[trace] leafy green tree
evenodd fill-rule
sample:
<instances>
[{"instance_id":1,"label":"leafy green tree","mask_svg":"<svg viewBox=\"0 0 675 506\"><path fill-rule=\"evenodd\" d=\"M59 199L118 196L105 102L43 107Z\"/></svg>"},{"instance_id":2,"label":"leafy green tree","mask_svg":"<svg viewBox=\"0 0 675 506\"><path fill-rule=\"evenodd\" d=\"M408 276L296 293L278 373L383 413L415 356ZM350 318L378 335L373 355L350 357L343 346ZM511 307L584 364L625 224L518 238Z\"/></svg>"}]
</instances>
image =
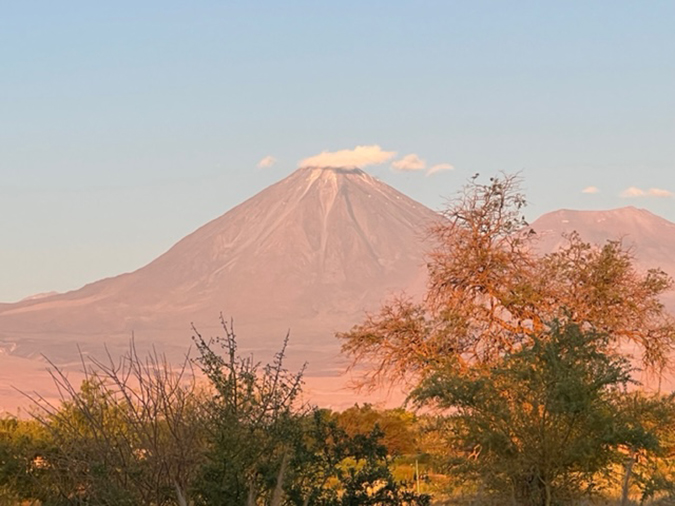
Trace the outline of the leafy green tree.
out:
<instances>
[{"instance_id":1,"label":"leafy green tree","mask_svg":"<svg viewBox=\"0 0 675 506\"><path fill-rule=\"evenodd\" d=\"M423 506L428 504L428 497L415 494L394 479L390 472L387 448L380 442L383 435L379 428L350 435L340 423L340 417L327 411L308 407L297 402L302 386L302 371L293 374L283 366L288 336L272 363L264 366L250 358L239 356L234 328L221 317L224 335L207 341L195 330L195 340L199 354L197 364L211 384L211 396L206 405L206 426L208 430L208 446L205 463L195 487L193 496L197 504L332 506L370 505L395 506Z\"/></svg>"},{"instance_id":2,"label":"leafy green tree","mask_svg":"<svg viewBox=\"0 0 675 506\"><path fill-rule=\"evenodd\" d=\"M291 373L283 365L288 336L272 364L263 366L251 357L243 358L238 354L236 338L232 325L220 317L225 336L206 341L195 329L195 342L200 355L195 361L210 383L212 392L205 406L208 447L205 462L200 471L200 477L195 486L195 500L197 504L214 504L245 505L280 503L284 480L295 442L300 436L300 419L307 409L295 404L301 391L303 371Z\"/></svg>"},{"instance_id":3,"label":"leafy green tree","mask_svg":"<svg viewBox=\"0 0 675 506\"><path fill-rule=\"evenodd\" d=\"M414 414L401 408L384 410L378 410L368 403L362 406L356 405L343 411L337 415L339 424L351 437L360 434L368 434L378 427L382 432L381 443L385 446L389 455L397 456L414 454L418 452L418 444L415 426L416 418Z\"/></svg>"},{"instance_id":4,"label":"leafy green tree","mask_svg":"<svg viewBox=\"0 0 675 506\"><path fill-rule=\"evenodd\" d=\"M23 420L11 417L0 418L0 505L12 505L19 504L23 501L31 501L39 500L43 502L53 494L54 489L46 478L46 458L56 450L49 434L42 425L32 420Z\"/></svg>"},{"instance_id":5,"label":"leafy green tree","mask_svg":"<svg viewBox=\"0 0 675 506\"><path fill-rule=\"evenodd\" d=\"M507 493L519 504L546 505L570 502L580 491L592 492L599 484L598 475L620 461L623 456L618 450L621 445L646 452L658 449L658 439L644 425L631 420L621 411L621 399L630 380L630 367L626 358L605 352L608 338L603 334L581 331L576 324L561 325L555 322L545 335L534 337L532 346L508 354L497 364L475 368L468 374L458 374L457 369L450 367L435 371L411 395L416 402L450 410L447 419L452 428L453 446L465 449L465 455L456 462L455 471L477 477L487 491L499 494Z\"/></svg>"},{"instance_id":6,"label":"leafy green tree","mask_svg":"<svg viewBox=\"0 0 675 506\"><path fill-rule=\"evenodd\" d=\"M450 417L460 432L455 441L480 442L470 448L482 455L473 476L522 498L530 495L535 503L563 490L574 491L595 482L592 477L615 458L619 447L656 456L659 438L637 422L637 432L618 433L628 427L618 394L631 375L622 352L628 345L639 352L634 361L659 374L667 365L675 340L675 321L665 310L659 297L673 286L672 278L659 269L639 272L629 251L617 240L596 247L584 242L575 232L567 237L567 244L554 253L538 255L535 235L521 215L526 202L517 176L492 177L486 185L473 178L463 192L449 204L443 219L431 226L432 249L428 255L428 290L421 303L401 295L348 331L337 335L343 340L343 350L364 373L362 386L375 387L385 382L402 381L412 389L418 405L438 404L463 415ZM546 369L539 353L575 336L571 329L583 336L596 336L578 353L588 353L593 365L605 367L608 377L590 370L576 382L557 379L555 384L577 389L564 394L582 396L566 404L535 375L573 370L574 353L566 355L573 362L554 365L563 369ZM564 444L570 461L554 459L557 424L571 423L570 438L579 434L573 445ZM525 444L545 455L517 451ZM446 450L447 457L467 448L461 446ZM510 436L519 426L523 430L514 441ZM490 481L485 470L496 473ZM528 362L541 364L529 369ZM616 431L604 435L603 429Z\"/></svg>"},{"instance_id":7,"label":"leafy green tree","mask_svg":"<svg viewBox=\"0 0 675 506\"><path fill-rule=\"evenodd\" d=\"M647 448L643 445L636 445L632 441L619 448L623 456L624 473L622 479L622 493L621 502L622 506L627 505L631 496L639 498L641 502L651 499L668 497L672 500L675 495L675 393L664 395L657 393L647 393L637 390L623 396L618 407L629 431L636 435L646 430L653 443Z\"/></svg>"},{"instance_id":8,"label":"leafy green tree","mask_svg":"<svg viewBox=\"0 0 675 506\"><path fill-rule=\"evenodd\" d=\"M348 433L340 421L341 415L322 410L315 410L311 417L303 419L303 438L297 442L291 478L288 489L290 504L301 506L347 506L366 505L389 506L427 506L430 501L429 496L409 490L392 476L387 447L382 443L384 433L376 426L365 432Z\"/></svg>"}]
</instances>

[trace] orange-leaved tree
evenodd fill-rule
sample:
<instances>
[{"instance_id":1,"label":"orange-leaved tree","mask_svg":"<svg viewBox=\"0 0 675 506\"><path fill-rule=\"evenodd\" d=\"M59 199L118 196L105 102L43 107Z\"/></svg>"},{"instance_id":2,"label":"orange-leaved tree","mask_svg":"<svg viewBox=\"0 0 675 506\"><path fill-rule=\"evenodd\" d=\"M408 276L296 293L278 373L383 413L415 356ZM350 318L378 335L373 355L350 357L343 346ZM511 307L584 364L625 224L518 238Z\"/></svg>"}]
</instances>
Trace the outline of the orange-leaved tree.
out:
<instances>
[{"instance_id":1,"label":"orange-leaved tree","mask_svg":"<svg viewBox=\"0 0 675 506\"><path fill-rule=\"evenodd\" d=\"M567 237L567 244L556 252L542 255L537 252L537 235L528 226L522 214L526 201L517 175L501 175L484 184L474 177L459 195L449 203L441 219L429 229L433 246L428 255L428 290L422 303L401 296L386 304L376 313L367 315L364 321L347 332L338 334L343 342L343 350L358 365L367 366L362 385L374 386L383 380L404 380L413 385L434 371L451 364L457 371L466 370L477 364L488 364L531 343L534 337L543 335L554 320L567 321L609 336L608 345L614 352L629 344L635 344L644 365L654 371L662 371L675 339L675 324L659 299L672 285L672 279L662 270L639 271L630 250L619 241L610 241L600 247L585 243L576 232Z\"/></svg>"}]
</instances>

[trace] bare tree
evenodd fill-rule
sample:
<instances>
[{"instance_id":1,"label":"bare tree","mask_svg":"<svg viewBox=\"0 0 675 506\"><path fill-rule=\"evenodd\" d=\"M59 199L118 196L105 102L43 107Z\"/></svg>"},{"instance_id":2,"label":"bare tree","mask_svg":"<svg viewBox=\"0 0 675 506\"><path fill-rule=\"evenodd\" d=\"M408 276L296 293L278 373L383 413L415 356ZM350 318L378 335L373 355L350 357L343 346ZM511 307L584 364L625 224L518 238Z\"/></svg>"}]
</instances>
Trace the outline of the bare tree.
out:
<instances>
[{"instance_id":1,"label":"bare tree","mask_svg":"<svg viewBox=\"0 0 675 506\"><path fill-rule=\"evenodd\" d=\"M64 497L92 500L101 504L188 504L187 492L202 460L204 432L201 422L201 401L191 362L187 357L179 367L173 368L164 357L154 350L144 357L140 356L132 339L129 349L118 361L107 351L106 361L81 356L85 378L81 386L73 385L63 370L52 363L51 375L60 393L61 403L56 405L37 395L29 395L36 408L34 415L50 432L60 450L48 458L47 464L57 477L56 481Z\"/></svg>"}]
</instances>

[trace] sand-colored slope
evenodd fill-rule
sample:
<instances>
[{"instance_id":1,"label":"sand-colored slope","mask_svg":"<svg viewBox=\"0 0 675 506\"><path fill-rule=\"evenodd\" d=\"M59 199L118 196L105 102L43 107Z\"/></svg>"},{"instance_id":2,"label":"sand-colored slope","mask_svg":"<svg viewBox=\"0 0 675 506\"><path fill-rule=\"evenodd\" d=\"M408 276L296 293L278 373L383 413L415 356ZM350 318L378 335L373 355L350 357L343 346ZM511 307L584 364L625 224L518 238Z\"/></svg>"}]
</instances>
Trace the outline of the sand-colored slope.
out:
<instances>
[{"instance_id":1,"label":"sand-colored slope","mask_svg":"<svg viewBox=\"0 0 675 506\"><path fill-rule=\"evenodd\" d=\"M537 247L543 252L552 252L567 242L564 235L576 230L583 240L595 244L603 244L609 240L620 240L625 247L630 248L640 269L660 268L675 278L675 224L646 210L633 207L624 207L616 209L603 211L585 211L561 210L545 214L532 223L532 227L537 233ZM668 310L675 314L675 292L669 292L663 297Z\"/></svg>"},{"instance_id":2,"label":"sand-colored slope","mask_svg":"<svg viewBox=\"0 0 675 506\"><path fill-rule=\"evenodd\" d=\"M72 292L0 306L0 351L21 358L37 358L44 353L58 363L73 363L78 345L86 353L101 353L103 342L115 353L123 351L133 331L140 346L155 344L177 360L190 344L190 322L194 322L205 335L217 333L219 312L234 317L242 348L255 351L263 358L277 349L288 329L292 333L289 360L292 367L309 360L309 376L335 376L344 366L334 332L347 329L362 318L364 310L375 310L389 294L403 290L420 295L424 287L424 238L427 225L438 218L437 214L360 170L303 168L190 234L150 264L134 272L99 281Z\"/></svg>"}]
</instances>

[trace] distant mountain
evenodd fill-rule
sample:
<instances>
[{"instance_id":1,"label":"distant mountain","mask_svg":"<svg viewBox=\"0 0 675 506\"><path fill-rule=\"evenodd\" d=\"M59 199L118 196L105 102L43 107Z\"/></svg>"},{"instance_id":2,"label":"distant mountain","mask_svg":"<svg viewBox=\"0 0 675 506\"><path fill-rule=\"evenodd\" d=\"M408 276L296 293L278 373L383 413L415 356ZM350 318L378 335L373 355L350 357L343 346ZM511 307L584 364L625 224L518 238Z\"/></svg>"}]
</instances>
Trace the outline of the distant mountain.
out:
<instances>
[{"instance_id":1,"label":"distant mountain","mask_svg":"<svg viewBox=\"0 0 675 506\"><path fill-rule=\"evenodd\" d=\"M618 209L603 211L586 211L560 210L543 215L530 225L537 233L537 246L541 252L553 252L566 242L564 235L577 231L583 240L595 244L603 244L609 240L620 240L624 246L630 248L635 257L637 265L644 270L651 268L660 268L675 278L675 224L646 210L633 207L623 207ZM667 308L675 314L675 292L670 292L664 298Z\"/></svg>"},{"instance_id":2,"label":"distant mountain","mask_svg":"<svg viewBox=\"0 0 675 506\"><path fill-rule=\"evenodd\" d=\"M343 368L334 334L360 321L365 310L375 310L390 293L405 289L414 294L421 294L425 284L424 251L425 230L439 215L358 169L302 168L184 238L159 258L135 272L102 280L71 292L0 305L0 351L17 357L36 358L42 353L63 364L75 362L78 344L85 353L100 353L105 342L114 354L125 349L132 333L143 347L154 343L174 357L179 357L190 344L191 321L207 336L217 333L218 314L234 318L243 349L256 350L263 356L277 350L288 328L291 332L290 365L298 366L307 359L310 363L309 375L334 376Z\"/></svg>"}]
</instances>

